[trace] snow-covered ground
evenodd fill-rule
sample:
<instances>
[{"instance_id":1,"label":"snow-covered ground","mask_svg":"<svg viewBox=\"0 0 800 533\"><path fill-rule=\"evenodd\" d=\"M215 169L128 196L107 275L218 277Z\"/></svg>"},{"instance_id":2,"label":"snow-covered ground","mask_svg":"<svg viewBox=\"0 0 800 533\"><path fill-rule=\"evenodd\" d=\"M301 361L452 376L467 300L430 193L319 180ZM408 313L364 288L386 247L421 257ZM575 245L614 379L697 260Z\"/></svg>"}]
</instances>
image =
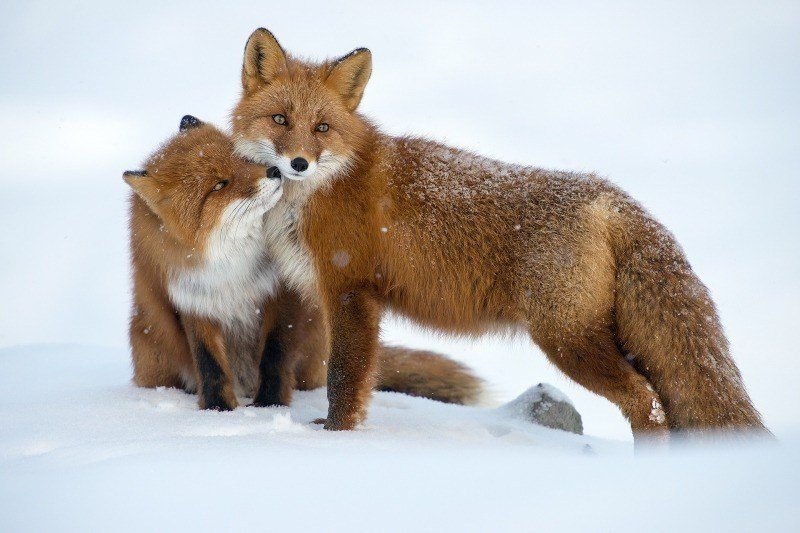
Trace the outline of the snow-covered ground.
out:
<instances>
[{"instance_id":1,"label":"snow-covered ground","mask_svg":"<svg viewBox=\"0 0 800 533\"><path fill-rule=\"evenodd\" d=\"M0 9L0 296L0 530L151 528L155 525L188 528L434 529L745 530L798 528L800 369L794 339L800 296L800 67L800 5L796 2L541 2L476 5L459 2L253 2L221 7L213 3L103 3L3 2ZM129 303L124 169L133 168L190 113L222 125L237 96L242 46L256 26L269 26L288 50L317 58L368 45L374 53L374 71L362 107L389 131L422 133L505 160L569 169L600 171L628 190L673 230L716 300L736 358L755 402L782 443L779 447L707 448L633 458L628 425L611 404L567 382L525 338L450 339L391 318L385 322L383 340L443 351L470 364L488 380L498 404L544 380L567 392L583 416L585 438L540 428L485 408L460 408L392 394L377 395L366 427L354 433L328 434L306 423L325 412L324 391L300 394L291 410L241 408L232 413L198 413L193 398L175 391L145 391L130 387L125 329Z\"/></svg>"},{"instance_id":2,"label":"snow-covered ground","mask_svg":"<svg viewBox=\"0 0 800 533\"><path fill-rule=\"evenodd\" d=\"M671 455L647 454L632 457L628 444L543 428L510 416L512 410L454 406L392 393L376 394L367 424L357 432L331 433L309 423L327 412L324 390L298 393L291 409L242 407L231 413L199 411L195 397L175 390L142 390L128 385L127 350L70 345L37 345L0 350L0 418L4 430L0 438L0 494L2 531L201 529L211 531L276 530L361 531L476 531L577 529L618 531L733 530L789 530L800 518L797 503L797 442L780 446L676 450Z\"/></svg>"}]
</instances>

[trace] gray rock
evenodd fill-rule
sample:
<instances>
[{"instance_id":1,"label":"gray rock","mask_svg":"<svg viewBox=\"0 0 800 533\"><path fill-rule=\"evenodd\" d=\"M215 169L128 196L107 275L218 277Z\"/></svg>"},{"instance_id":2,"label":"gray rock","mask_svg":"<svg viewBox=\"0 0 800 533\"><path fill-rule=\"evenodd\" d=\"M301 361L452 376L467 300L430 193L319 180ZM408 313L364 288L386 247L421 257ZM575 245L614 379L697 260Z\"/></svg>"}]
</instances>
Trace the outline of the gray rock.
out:
<instances>
[{"instance_id":1,"label":"gray rock","mask_svg":"<svg viewBox=\"0 0 800 533\"><path fill-rule=\"evenodd\" d=\"M582 435L583 429L581 416L572 404L568 397L556 388L548 384L541 383L524 392L513 400L497 409L514 418L521 419L547 427Z\"/></svg>"}]
</instances>

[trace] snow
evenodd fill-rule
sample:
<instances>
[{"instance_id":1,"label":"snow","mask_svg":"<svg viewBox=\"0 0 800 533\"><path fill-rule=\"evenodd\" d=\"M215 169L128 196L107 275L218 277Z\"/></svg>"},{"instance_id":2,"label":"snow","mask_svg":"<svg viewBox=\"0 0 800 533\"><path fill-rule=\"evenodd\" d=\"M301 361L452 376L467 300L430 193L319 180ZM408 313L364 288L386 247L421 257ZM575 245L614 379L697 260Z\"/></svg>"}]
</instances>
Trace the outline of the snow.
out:
<instances>
[{"instance_id":1,"label":"snow","mask_svg":"<svg viewBox=\"0 0 800 533\"><path fill-rule=\"evenodd\" d=\"M494 409L448 405L394 393L377 393L365 426L357 432L331 433L310 422L326 412L325 390L298 393L291 408L241 407L230 413L197 410L195 397L174 389L147 390L130 387L127 349L53 344L0 349L0 494L2 531L84 530L142 531L160 527L204 531L258 529L423 531L449 529L468 531L536 529L641 531L641 523L656 531L681 529L782 530L797 519L796 495L798 470L796 440L781 447L748 446L738 449L678 450L669 455L644 453L633 457L627 443L567 433L534 425L518 417L510 406ZM534 399L532 392L514 402L517 407ZM549 396L564 398L556 388L542 387ZM653 523L654 501L665 507Z\"/></svg>"},{"instance_id":2,"label":"snow","mask_svg":"<svg viewBox=\"0 0 800 533\"><path fill-rule=\"evenodd\" d=\"M510 405L514 405L519 404L523 405L538 401L545 395L550 397L553 401L566 403L572 405L571 401L563 392L549 384L541 384L540 384L527 390L518 397L507 404Z\"/></svg>"},{"instance_id":3,"label":"snow","mask_svg":"<svg viewBox=\"0 0 800 533\"><path fill-rule=\"evenodd\" d=\"M799 105L800 5L795 2L695 2L511 3L489 7L452 2L418 2L398 10L394 4L309 2L276 6L254 1L220 9L212 4L1 3L0 11L0 183L0 250L0 530L194 529L429 530L789 530L797 528L800 378L794 335L800 298ZM223 125L238 95L242 48L250 31L266 25L288 50L311 57L336 56L361 45L372 48L374 69L361 109L391 133L420 133L501 161L609 176L671 230L715 300L746 386L781 445L681 449L671 454L633 455L629 427L614 406L565 380L523 337L497 335L475 340L444 337L390 317L383 324L384 341L446 352L475 368L503 404L540 382L549 382L567 394L583 418L585 437L537 427L490 409L453 407L393 394L377 394L365 427L354 433L330 434L307 422L325 413L324 390L300 394L291 409L241 409L225 414L197 412L194 398L172 390L139 390L130 386L126 331L129 310L124 169L136 169L187 113Z\"/></svg>"}]
</instances>

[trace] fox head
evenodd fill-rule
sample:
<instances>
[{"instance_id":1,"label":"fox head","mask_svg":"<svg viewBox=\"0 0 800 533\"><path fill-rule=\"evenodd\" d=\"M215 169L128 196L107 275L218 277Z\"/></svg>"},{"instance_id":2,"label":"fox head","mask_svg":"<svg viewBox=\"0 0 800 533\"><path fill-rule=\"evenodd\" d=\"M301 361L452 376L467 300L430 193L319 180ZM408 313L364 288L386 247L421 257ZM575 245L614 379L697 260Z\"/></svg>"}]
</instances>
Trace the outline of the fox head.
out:
<instances>
[{"instance_id":1,"label":"fox head","mask_svg":"<svg viewBox=\"0 0 800 533\"><path fill-rule=\"evenodd\" d=\"M368 132L368 124L356 112L371 72L371 52L364 48L359 48L338 59L320 64L309 64L288 57L274 36L262 27L253 33L246 44L242 72L243 96L233 112L232 121L236 152L248 160L268 166L276 166L285 177L292 180L320 180L334 175L355 164L359 146L364 143Z\"/></svg>"},{"instance_id":2,"label":"fox head","mask_svg":"<svg viewBox=\"0 0 800 533\"><path fill-rule=\"evenodd\" d=\"M161 221L163 230L185 245L202 250L211 234L230 236L239 231L247 231L262 219L264 214L276 204L282 193L282 179L276 168L270 169L244 161L235 156L231 138L214 126L206 124L187 114L181 121L179 133L165 142L146 162L143 170L125 172L123 178Z\"/></svg>"}]
</instances>

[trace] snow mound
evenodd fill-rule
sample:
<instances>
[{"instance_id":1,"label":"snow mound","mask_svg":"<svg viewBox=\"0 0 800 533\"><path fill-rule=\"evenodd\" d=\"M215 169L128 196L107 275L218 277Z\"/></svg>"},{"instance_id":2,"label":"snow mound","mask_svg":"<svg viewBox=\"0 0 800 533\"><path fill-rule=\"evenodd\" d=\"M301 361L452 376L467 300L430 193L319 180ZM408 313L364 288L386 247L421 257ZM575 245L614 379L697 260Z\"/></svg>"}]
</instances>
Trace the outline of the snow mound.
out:
<instances>
[{"instance_id":1,"label":"snow mound","mask_svg":"<svg viewBox=\"0 0 800 533\"><path fill-rule=\"evenodd\" d=\"M498 408L499 412L504 413L512 417L538 424L550 428L566 431L577 434L583 434L582 418L568 397L558 389L548 384L540 383L524 392L513 400Z\"/></svg>"}]
</instances>

